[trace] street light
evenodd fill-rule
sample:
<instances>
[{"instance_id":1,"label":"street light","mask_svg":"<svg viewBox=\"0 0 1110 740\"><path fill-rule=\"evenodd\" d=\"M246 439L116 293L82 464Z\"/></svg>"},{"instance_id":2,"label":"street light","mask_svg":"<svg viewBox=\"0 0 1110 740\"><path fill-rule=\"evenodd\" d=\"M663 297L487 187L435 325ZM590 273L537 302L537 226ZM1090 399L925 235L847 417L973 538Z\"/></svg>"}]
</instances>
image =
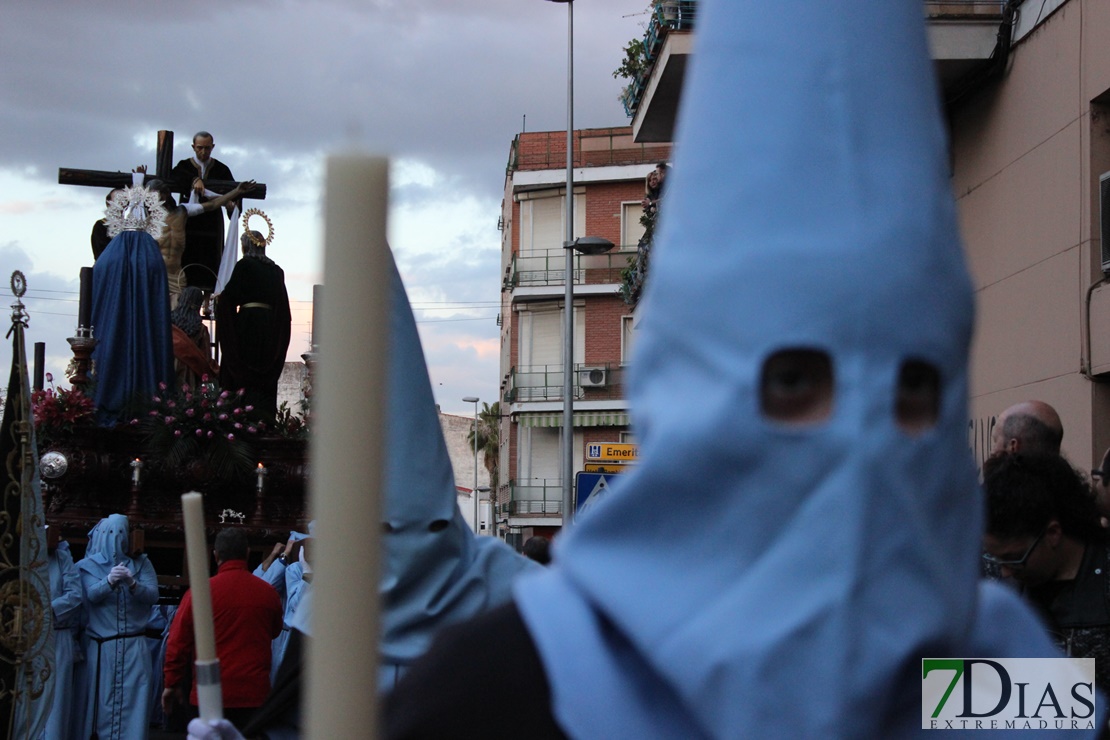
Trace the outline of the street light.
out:
<instances>
[{"instance_id":1,"label":"street light","mask_svg":"<svg viewBox=\"0 0 1110 740\"><path fill-rule=\"evenodd\" d=\"M479 397L468 396L462 399L463 402L474 404L474 484L472 489L473 495L473 506L474 516L473 525L475 534L479 534L478 513L478 409Z\"/></svg>"},{"instance_id":2,"label":"street light","mask_svg":"<svg viewBox=\"0 0 1110 740\"><path fill-rule=\"evenodd\" d=\"M574 326L573 311L573 276L575 251L588 255L597 255L612 249L613 243L597 237L584 237L576 240L574 236L573 163L574 98L573 94L573 0L547 0L568 5L567 105L566 166L565 206L566 238L563 245L566 253L565 266L564 365L564 396L562 447L562 519L564 528L571 523L573 516L573 391L574 386L573 339Z\"/></svg>"}]
</instances>

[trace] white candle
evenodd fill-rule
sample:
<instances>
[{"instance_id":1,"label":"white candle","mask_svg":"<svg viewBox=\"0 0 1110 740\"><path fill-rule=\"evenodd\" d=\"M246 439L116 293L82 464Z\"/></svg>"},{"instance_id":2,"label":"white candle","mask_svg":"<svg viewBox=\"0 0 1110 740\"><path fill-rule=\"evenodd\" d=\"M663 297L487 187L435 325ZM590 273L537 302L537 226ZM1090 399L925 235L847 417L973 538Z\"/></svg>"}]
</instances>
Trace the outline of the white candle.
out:
<instances>
[{"instance_id":1,"label":"white candle","mask_svg":"<svg viewBox=\"0 0 1110 740\"><path fill-rule=\"evenodd\" d=\"M264 487L264 478L267 473L267 471L262 462L257 463L257 486L256 484L257 491L262 492Z\"/></svg>"},{"instance_id":2,"label":"white candle","mask_svg":"<svg viewBox=\"0 0 1110 740\"><path fill-rule=\"evenodd\" d=\"M143 464L140 458L135 458L131 465L133 471L132 480L134 485L136 486L140 485L141 477L141 472Z\"/></svg>"},{"instance_id":3,"label":"white candle","mask_svg":"<svg viewBox=\"0 0 1110 740\"><path fill-rule=\"evenodd\" d=\"M314 394L310 504L316 523L313 553L314 588L308 682L303 708L310 738L373 737L376 725L378 629L377 607L380 516L390 280L386 226L388 195L388 160L381 158L350 156L328 158L325 200L325 287L327 298L321 307L319 372Z\"/></svg>"},{"instance_id":4,"label":"white candle","mask_svg":"<svg viewBox=\"0 0 1110 740\"><path fill-rule=\"evenodd\" d=\"M198 697L201 719L218 719L222 717L222 709L209 580L208 556L202 495L194 491L181 495L194 628Z\"/></svg>"}]
</instances>

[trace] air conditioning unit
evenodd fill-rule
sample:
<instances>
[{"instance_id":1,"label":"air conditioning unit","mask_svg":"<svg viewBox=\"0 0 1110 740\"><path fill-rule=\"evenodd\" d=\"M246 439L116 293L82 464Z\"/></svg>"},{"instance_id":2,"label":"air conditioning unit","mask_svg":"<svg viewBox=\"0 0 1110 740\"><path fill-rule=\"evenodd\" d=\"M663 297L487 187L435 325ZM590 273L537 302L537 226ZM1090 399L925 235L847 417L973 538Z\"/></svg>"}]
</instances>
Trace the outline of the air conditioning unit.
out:
<instances>
[{"instance_id":1,"label":"air conditioning unit","mask_svg":"<svg viewBox=\"0 0 1110 740\"><path fill-rule=\"evenodd\" d=\"M1110 171L1100 175L1099 192L1100 231L1102 271L1110 275Z\"/></svg>"},{"instance_id":2,"label":"air conditioning unit","mask_svg":"<svg viewBox=\"0 0 1110 740\"><path fill-rule=\"evenodd\" d=\"M608 368L596 367L594 368L585 368L578 371L578 382L581 387L604 387L608 385Z\"/></svg>"}]
</instances>

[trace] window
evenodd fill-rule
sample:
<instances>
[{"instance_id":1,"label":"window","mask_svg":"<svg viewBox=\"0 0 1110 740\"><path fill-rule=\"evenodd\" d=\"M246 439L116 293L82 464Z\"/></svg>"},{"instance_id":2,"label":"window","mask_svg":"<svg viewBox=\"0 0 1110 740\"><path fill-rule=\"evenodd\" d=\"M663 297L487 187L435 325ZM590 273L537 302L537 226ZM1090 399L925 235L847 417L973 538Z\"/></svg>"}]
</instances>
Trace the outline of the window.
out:
<instances>
[{"instance_id":1,"label":"window","mask_svg":"<svg viewBox=\"0 0 1110 740\"><path fill-rule=\"evenodd\" d=\"M621 248L635 247L644 235L645 229L640 220L643 214L643 208L641 202L622 202L621 213Z\"/></svg>"},{"instance_id":2,"label":"window","mask_svg":"<svg viewBox=\"0 0 1110 740\"><path fill-rule=\"evenodd\" d=\"M632 348L634 340L633 316L621 316L621 365L626 365L630 364L632 355Z\"/></svg>"},{"instance_id":3,"label":"window","mask_svg":"<svg viewBox=\"0 0 1110 740\"><path fill-rule=\"evenodd\" d=\"M522 194L520 206L520 250L522 254L530 252L550 250L561 250L566 237L565 224L565 199L557 189ZM574 204L575 235L579 236L585 234L586 218L584 193L576 193Z\"/></svg>"}]
</instances>

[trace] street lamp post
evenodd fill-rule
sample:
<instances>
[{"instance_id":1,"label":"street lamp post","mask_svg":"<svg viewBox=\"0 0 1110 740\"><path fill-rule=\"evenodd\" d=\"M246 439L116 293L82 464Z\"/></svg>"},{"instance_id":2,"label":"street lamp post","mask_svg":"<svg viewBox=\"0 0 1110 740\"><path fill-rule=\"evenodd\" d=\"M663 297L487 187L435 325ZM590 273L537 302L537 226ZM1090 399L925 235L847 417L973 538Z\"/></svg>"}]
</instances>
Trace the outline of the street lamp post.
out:
<instances>
[{"instance_id":1,"label":"street lamp post","mask_svg":"<svg viewBox=\"0 0 1110 740\"><path fill-rule=\"evenodd\" d=\"M563 396L564 400L561 449L562 459L562 523L565 528L573 520L573 402L574 378L573 343L574 331L573 291L574 251L590 255L602 254L615 246L610 241L594 237L574 238L573 158L574 103L573 92L573 0L548 0L552 2L565 3L568 7L567 104L566 166L565 206L566 236L563 246L565 250L565 296L563 362Z\"/></svg>"},{"instance_id":2,"label":"street lamp post","mask_svg":"<svg viewBox=\"0 0 1110 740\"><path fill-rule=\"evenodd\" d=\"M479 397L468 396L462 399L465 403L474 403L474 428L473 432L474 440L474 484L472 489L474 518L473 523L474 531L476 535L479 533L478 494L478 409Z\"/></svg>"},{"instance_id":3,"label":"street lamp post","mask_svg":"<svg viewBox=\"0 0 1110 740\"><path fill-rule=\"evenodd\" d=\"M563 366L564 373L563 396L564 400L562 440L562 520L564 528L569 525L573 516L573 333L574 326L573 313L574 209L573 184L573 0L549 0L567 4L568 9L567 100L566 165L565 207L566 237L564 242L565 256L565 284L564 349Z\"/></svg>"}]
</instances>

